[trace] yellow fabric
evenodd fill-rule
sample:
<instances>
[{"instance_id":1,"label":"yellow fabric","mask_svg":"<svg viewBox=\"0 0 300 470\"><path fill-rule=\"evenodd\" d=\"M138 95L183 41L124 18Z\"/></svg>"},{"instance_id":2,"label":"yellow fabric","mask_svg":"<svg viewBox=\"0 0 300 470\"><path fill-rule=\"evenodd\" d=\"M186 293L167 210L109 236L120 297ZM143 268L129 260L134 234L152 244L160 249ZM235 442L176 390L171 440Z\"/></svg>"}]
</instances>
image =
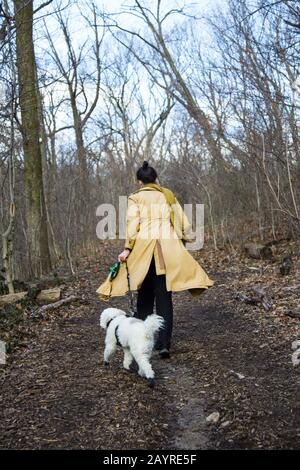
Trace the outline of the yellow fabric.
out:
<instances>
[{"instance_id":1,"label":"yellow fabric","mask_svg":"<svg viewBox=\"0 0 300 470\"><path fill-rule=\"evenodd\" d=\"M149 269L151 260L154 254L156 274L165 274L167 291L176 291L189 290L193 296L199 294L214 284L199 264L186 249L182 241L190 240L191 226L178 201L171 191L156 185L159 189L150 184L144 186L129 196L126 217L126 234L125 247L132 250L127 259L127 263L130 275L131 290L135 291L139 289ZM126 295L128 291L125 263L122 263L117 277L112 281L107 277L97 290L97 293L102 300L108 300L112 297ZM172 208L176 216L173 220L179 226L175 228L171 222Z\"/></svg>"},{"instance_id":2,"label":"yellow fabric","mask_svg":"<svg viewBox=\"0 0 300 470\"><path fill-rule=\"evenodd\" d=\"M170 207L170 220L171 224L174 228L179 238L183 240L184 242L188 241L192 241L192 239L189 235L191 231L191 227L188 220L185 215L184 212L178 202L172 191L159 185L155 183L147 183L141 188L134 192L133 194L145 190L149 190L149 188L162 192L165 196L166 200ZM129 243L127 247L125 244L125 247L132 249L132 245Z\"/></svg>"},{"instance_id":3,"label":"yellow fabric","mask_svg":"<svg viewBox=\"0 0 300 470\"><path fill-rule=\"evenodd\" d=\"M148 183L135 192L140 191L146 188L152 188L163 193L167 201L171 208L170 217L171 224L174 226L174 212L173 205L176 204L176 199L173 193L169 189L162 187L159 185L155 183Z\"/></svg>"}]
</instances>

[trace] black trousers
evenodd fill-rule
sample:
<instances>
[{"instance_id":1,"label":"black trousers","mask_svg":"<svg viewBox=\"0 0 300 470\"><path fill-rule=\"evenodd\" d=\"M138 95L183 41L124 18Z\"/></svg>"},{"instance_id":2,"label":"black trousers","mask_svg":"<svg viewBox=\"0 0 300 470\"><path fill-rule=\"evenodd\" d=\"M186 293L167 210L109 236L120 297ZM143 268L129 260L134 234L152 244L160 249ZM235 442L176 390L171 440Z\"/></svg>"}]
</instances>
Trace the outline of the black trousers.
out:
<instances>
[{"instance_id":1,"label":"black trousers","mask_svg":"<svg viewBox=\"0 0 300 470\"><path fill-rule=\"evenodd\" d=\"M160 350L165 349L170 349L173 324L173 315L172 292L166 290L166 279L165 275L156 275L155 266L154 256L153 255L148 272L138 292L137 301L137 312L136 317L144 320L149 315L153 314L154 302L155 299L156 313L164 318L164 328L159 331L155 346L155 348Z\"/></svg>"}]
</instances>

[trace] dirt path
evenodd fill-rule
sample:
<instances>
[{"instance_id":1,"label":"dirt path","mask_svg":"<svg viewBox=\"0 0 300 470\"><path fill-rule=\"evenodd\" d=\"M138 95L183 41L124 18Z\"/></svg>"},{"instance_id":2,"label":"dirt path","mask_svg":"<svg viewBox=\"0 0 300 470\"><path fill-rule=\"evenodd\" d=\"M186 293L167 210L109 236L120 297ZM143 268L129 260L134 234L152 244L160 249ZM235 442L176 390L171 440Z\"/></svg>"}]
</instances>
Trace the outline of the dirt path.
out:
<instances>
[{"instance_id":1,"label":"dirt path","mask_svg":"<svg viewBox=\"0 0 300 470\"><path fill-rule=\"evenodd\" d=\"M106 304L97 300L94 293L100 282L93 265L81 274L77 283L67 287L65 294L77 291L86 301L65 307L34 327L34 334L27 346L15 352L1 377L1 389L0 448L19 449L85 448L96 449L149 449L300 448L299 369L292 367L290 343L299 329L295 322L287 323L271 314L260 313L233 300L232 289L236 278L236 274L209 272L216 281L215 287L195 301L188 292L174 294L175 322L172 359L163 361L154 353L153 364L157 377L156 389L150 390L140 378L121 369L121 352L116 355L110 368L106 369L102 363L103 334L98 325L99 314ZM208 425L205 418L213 412L219 412L219 421ZM113 299L110 306L126 307L126 299Z\"/></svg>"}]
</instances>

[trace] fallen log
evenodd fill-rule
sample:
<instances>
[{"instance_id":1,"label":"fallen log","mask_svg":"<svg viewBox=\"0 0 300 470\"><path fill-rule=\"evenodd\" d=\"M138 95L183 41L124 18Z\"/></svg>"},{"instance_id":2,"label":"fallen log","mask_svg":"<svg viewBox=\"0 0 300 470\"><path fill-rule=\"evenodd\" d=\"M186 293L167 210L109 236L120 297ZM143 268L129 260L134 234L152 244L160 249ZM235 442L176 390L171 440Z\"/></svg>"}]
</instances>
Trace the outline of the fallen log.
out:
<instances>
[{"instance_id":1,"label":"fallen log","mask_svg":"<svg viewBox=\"0 0 300 470\"><path fill-rule=\"evenodd\" d=\"M234 296L235 300L238 300L248 304L259 306L263 307L265 311L270 311L272 308L272 303L271 299L268 298L265 292L264 288L258 287L252 287L252 291L254 291L248 294L242 293L236 293Z\"/></svg>"},{"instance_id":2,"label":"fallen log","mask_svg":"<svg viewBox=\"0 0 300 470\"><path fill-rule=\"evenodd\" d=\"M39 303L45 303L47 304L55 302L59 300L61 296L61 288L53 288L51 289L45 289L38 293L36 300ZM26 291L22 292L17 293L0 296L0 308L10 304L15 303L23 299L27 296L27 292Z\"/></svg>"}]
</instances>

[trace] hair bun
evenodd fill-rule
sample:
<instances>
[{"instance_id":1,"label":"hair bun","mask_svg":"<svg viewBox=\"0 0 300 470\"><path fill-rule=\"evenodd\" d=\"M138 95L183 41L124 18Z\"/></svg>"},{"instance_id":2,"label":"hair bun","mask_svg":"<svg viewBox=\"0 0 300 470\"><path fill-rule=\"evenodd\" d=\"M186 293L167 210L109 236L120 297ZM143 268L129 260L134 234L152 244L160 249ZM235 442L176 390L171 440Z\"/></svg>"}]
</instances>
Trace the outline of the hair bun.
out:
<instances>
[{"instance_id":1,"label":"hair bun","mask_svg":"<svg viewBox=\"0 0 300 470\"><path fill-rule=\"evenodd\" d=\"M148 168L149 165L147 161L144 161L142 167L144 170Z\"/></svg>"}]
</instances>

